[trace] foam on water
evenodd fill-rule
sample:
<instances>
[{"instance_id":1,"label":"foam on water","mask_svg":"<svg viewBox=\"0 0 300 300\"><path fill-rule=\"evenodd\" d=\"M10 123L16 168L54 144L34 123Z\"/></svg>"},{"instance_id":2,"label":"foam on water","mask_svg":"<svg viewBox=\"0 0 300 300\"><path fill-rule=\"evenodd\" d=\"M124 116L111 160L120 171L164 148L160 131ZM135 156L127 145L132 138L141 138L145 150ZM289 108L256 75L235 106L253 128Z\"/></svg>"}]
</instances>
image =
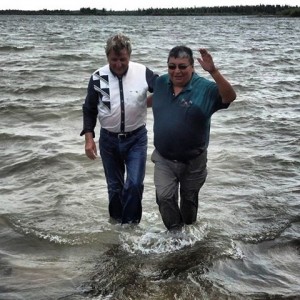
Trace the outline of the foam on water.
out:
<instances>
[{"instance_id":1,"label":"foam on water","mask_svg":"<svg viewBox=\"0 0 300 300\"><path fill-rule=\"evenodd\" d=\"M204 224L200 226L186 226L180 231L171 232L169 231L153 231L141 232L137 231L129 232L121 232L120 237L121 244L123 249L127 252L132 254L136 253L145 254L150 254L169 253L180 250L186 247L191 247L198 241L202 240L206 236L207 230L207 224Z\"/></svg>"}]
</instances>

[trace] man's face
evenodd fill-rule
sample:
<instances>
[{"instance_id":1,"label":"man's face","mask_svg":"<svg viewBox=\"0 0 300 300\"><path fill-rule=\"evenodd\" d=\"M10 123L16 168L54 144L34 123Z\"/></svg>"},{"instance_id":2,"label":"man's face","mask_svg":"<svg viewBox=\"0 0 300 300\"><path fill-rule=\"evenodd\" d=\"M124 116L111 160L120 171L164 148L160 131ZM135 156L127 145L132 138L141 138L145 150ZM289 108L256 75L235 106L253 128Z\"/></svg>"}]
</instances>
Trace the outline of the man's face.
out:
<instances>
[{"instance_id":1,"label":"man's face","mask_svg":"<svg viewBox=\"0 0 300 300\"><path fill-rule=\"evenodd\" d=\"M170 57L168 63L168 72L171 80L174 86L178 86L182 87L186 85L190 80L192 76L194 69L194 68L190 63L188 58L178 58Z\"/></svg>"},{"instance_id":2,"label":"man's face","mask_svg":"<svg viewBox=\"0 0 300 300\"><path fill-rule=\"evenodd\" d=\"M119 53L117 53L113 50L110 51L107 57L109 65L111 69L117 76L121 76L127 71L129 63L130 57L127 50L126 49L122 49Z\"/></svg>"}]
</instances>

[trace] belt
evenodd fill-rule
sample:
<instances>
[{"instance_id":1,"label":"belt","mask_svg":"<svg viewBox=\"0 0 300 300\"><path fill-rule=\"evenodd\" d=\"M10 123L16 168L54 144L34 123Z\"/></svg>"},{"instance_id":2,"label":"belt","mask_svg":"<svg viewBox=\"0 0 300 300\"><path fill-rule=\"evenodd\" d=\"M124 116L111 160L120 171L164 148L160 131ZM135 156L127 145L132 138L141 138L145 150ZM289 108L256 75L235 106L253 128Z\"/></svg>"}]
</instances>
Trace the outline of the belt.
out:
<instances>
[{"instance_id":1,"label":"belt","mask_svg":"<svg viewBox=\"0 0 300 300\"><path fill-rule=\"evenodd\" d=\"M129 132L121 132L117 133L106 130L108 129L102 128L101 127L101 132L102 130L105 134L121 139L127 138L134 135L144 128L146 126L144 125L141 126L134 130Z\"/></svg>"}]
</instances>

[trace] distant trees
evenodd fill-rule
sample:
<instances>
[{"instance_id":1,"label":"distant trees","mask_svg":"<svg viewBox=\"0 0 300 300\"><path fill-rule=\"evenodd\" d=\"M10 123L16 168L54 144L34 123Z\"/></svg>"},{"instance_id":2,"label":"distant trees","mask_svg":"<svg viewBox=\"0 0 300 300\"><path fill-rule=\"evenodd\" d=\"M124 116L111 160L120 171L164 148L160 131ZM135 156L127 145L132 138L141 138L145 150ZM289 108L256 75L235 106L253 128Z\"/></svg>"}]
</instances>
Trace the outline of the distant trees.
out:
<instances>
[{"instance_id":1,"label":"distant trees","mask_svg":"<svg viewBox=\"0 0 300 300\"><path fill-rule=\"evenodd\" d=\"M89 15L94 15L98 14L105 15L107 11L106 10L105 8L104 8L100 10L99 10L95 8L91 9L92 8L81 8L80 10L80 14Z\"/></svg>"},{"instance_id":2,"label":"distant trees","mask_svg":"<svg viewBox=\"0 0 300 300\"><path fill-rule=\"evenodd\" d=\"M298 7L294 8L290 8L282 11L282 15L284 15L292 17L300 17L300 8L296 8Z\"/></svg>"},{"instance_id":3,"label":"distant trees","mask_svg":"<svg viewBox=\"0 0 300 300\"><path fill-rule=\"evenodd\" d=\"M92 8L82 8L78 11L60 10L47 10L47 9L36 11L8 10L0 10L0 14L19 15L90 15L131 15L150 16L195 15L265 15L287 16L294 17L300 17L300 10L299 6L293 7L286 5L283 6L279 5L257 5L255 6L227 6L205 7L176 8L153 8L133 10L117 11L107 10L104 8L100 9Z\"/></svg>"},{"instance_id":4,"label":"distant trees","mask_svg":"<svg viewBox=\"0 0 300 300\"><path fill-rule=\"evenodd\" d=\"M182 8L156 9L152 8L139 10L137 14L144 15L286 15L297 16L300 12L300 8L296 7L285 6L275 5L259 5L255 6L226 6L204 7Z\"/></svg>"}]
</instances>

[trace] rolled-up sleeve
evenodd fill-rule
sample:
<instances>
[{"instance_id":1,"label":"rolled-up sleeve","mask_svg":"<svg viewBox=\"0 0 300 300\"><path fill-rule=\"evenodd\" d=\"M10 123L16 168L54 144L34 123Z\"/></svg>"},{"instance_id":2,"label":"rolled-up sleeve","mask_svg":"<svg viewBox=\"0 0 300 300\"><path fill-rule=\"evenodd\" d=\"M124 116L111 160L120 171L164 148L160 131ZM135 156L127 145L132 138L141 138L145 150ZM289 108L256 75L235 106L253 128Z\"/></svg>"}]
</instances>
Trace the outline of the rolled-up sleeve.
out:
<instances>
[{"instance_id":1,"label":"rolled-up sleeve","mask_svg":"<svg viewBox=\"0 0 300 300\"><path fill-rule=\"evenodd\" d=\"M95 133L94 130L96 125L98 112L99 94L95 91L94 87L93 76L91 76L90 80L88 85L87 94L84 104L82 105L83 117L83 129L80 134L80 136L81 136L88 132L92 132L93 133L93 137L95 137Z\"/></svg>"}]
</instances>

